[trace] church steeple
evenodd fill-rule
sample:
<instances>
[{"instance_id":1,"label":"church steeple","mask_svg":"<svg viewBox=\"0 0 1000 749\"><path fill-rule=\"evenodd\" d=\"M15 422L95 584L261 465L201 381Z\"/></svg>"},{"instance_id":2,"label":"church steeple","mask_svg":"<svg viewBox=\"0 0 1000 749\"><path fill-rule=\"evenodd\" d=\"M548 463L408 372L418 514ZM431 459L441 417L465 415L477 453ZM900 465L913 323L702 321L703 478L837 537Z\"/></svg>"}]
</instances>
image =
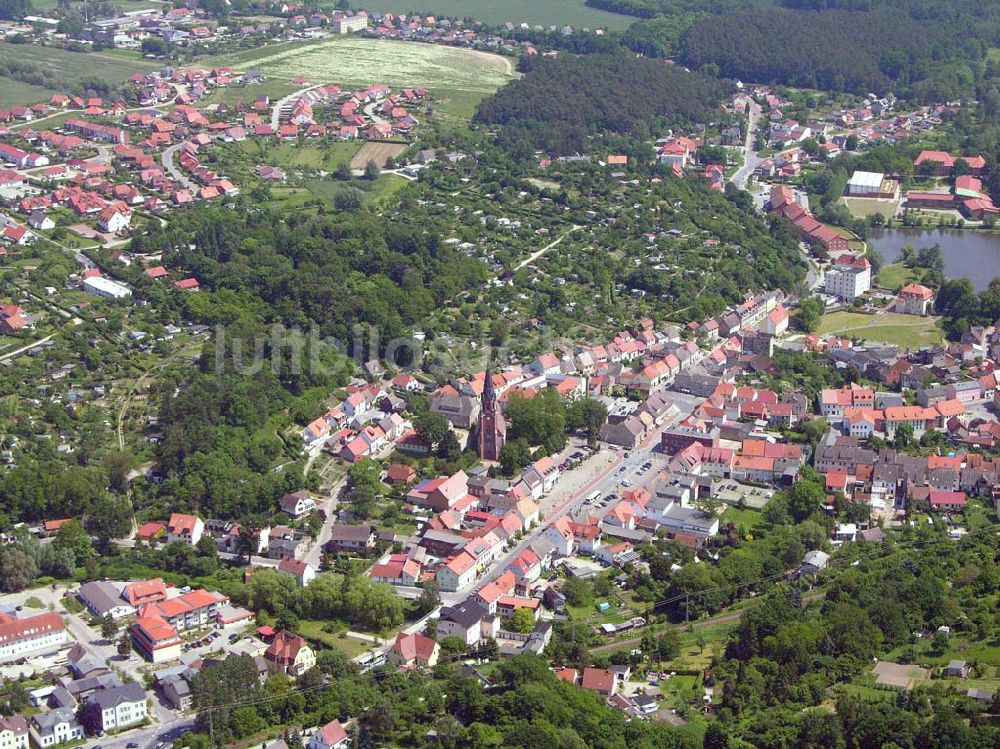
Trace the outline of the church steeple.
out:
<instances>
[{"instance_id":1,"label":"church steeple","mask_svg":"<svg viewBox=\"0 0 1000 749\"><path fill-rule=\"evenodd\" d=\"M495 403L496 399L496 395L492 377L492 362L490 359L486 364L484 388L482 397L484 408L487 403Z\"/></svg>"},{"instance_id":2,"label":"church steeple","mask_svg":"<svg viewBox=\"0 0 1000 749\"><path fill-rule=\"evenodd\" d=\"M480 404L480 413L476 431L476 443L477 453L482 460L498 461L500 451L505 442L506 432L506 423L499 404L493 381L492 361L490 357L487 362L483 389Z\"/></svg>"}]
</instances>

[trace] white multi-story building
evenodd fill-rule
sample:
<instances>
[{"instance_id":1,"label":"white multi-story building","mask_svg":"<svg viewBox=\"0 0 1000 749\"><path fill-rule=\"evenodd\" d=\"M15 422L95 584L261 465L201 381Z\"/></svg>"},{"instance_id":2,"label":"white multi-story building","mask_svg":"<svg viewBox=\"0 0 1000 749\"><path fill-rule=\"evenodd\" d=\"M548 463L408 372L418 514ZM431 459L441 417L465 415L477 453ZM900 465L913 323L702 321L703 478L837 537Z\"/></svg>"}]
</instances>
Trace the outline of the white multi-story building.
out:
<instances>
[{"instance_id":1,"label":"white multi-story building","mask_svg":"<svg viewBox=\"0 0 1000 749\"><path fill-rule=\"evenodd\" d=\"M32 716L29 728L29 733L34 744L44 748L55 746L66 742L82 740L84 736L84 730L77 720L74 709L68 707L64 707L37 714Z\"/></svg>"},{"instance_id":2,"label":"white multi-story building","mask_svg":"<svg viewBox=\"0 0 1000 749\"><path fill-rule=\"evenodd\" d=\"M824 288L827 293L846 301L851 301L868 291L871 287L871 266L867 258L859 257L846 253L837 258L832 269L826 275Z\"/></svg>"},{"instance_id":3,"label":"white multi-story building","mask_svg":"<svg viewBox=\"0 0 1000 749\"><path fill-rule=\"evenodd\" d=\"M135 682L108 689L98 690L88 700L97 704L101 710L101 722L102 730L106 732L125 728L143 722L147 717L147 708L146 693L140 685Z\"/></svg>"},{"instance_id":4,"label":"white multi-story building","mask_svg":"<svg viewBox=\"0 0 1000 749\"><path fill-rule=\"evenodd\" d=\"M55 650L68 641L65 624L58 614L49 612L22 619L18 619L6 614L0 613L0 662L10 661L32 654L49 650Z\"/></svg>"},{"instance_id":5,"label":"white multi-story building","mask_svg":"<svg viewBox=\"0 0 1000 749\"><path fill-rule=\"evenodd\" d=\"M368 27L368 16L363 11L351 16L345 16L338 18L334 18L332 24L334 33L341 34L345 34L350 32L363 30Z\"/></svg>"}]
</instances>

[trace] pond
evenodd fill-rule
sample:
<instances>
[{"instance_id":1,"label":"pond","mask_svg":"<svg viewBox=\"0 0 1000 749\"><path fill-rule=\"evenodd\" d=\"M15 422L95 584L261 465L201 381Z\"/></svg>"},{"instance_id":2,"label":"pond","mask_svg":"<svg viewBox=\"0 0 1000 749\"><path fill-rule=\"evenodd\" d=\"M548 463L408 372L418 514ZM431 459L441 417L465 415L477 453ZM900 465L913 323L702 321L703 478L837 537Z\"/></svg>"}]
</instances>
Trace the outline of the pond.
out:
<instances>
[{"instance_id":1,"label":"pond","mask_svg":"<svg viewBox=\"0 0 1000 749\"><path fill-rule=\"evenodd\" d=\"M871 232L869 241L882 256L886 265L899 260L901 247L910 245L918 249L936 244L940 245L945 265L944 275L948 278L969 278L978 292L987 288L992 278L1000 275L1000 234L952 229L890 229Z\"/></svg>"}]
</instances>

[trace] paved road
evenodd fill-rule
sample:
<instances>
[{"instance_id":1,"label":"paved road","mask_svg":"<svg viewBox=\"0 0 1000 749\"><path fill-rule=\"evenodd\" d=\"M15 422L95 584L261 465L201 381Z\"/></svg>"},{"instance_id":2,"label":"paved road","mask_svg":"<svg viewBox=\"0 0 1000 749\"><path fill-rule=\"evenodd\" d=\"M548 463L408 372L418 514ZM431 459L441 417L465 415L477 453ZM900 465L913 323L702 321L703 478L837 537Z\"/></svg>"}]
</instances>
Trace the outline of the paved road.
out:
<instances>
[{"instance_id":1,"label":"paved road","mask_svg":"<svg viewBox=\"0 0 1000 749\"><path fill-rule=\"evenodd\" d=\"M317 88L323 84L314 84L298 90L287 95L278 100L272 107L271 114L271 126L273 130L277 131L281 123L281 112L285 107L289 107L300 97L312 89Z\"/></svg>"},{"instance_id":2,"label":"paved road","mask_svg":"<svg viewBox=\"0 0 1000 749\"><path fill-rule=\"evenodd\" d=\"M762 112L760 105L750 97L747 97L749 102L748 107L748 123L746 139L743 148L745 156L744 163L732 176L730 180L735 186L741 189L746 189L749 177L762 161L754 147L758 125Z\"/></svg>"},{"instance_id":3,"label":"paved road","mask_svg":"<svg viewBox=\"0 0 1000 749\"><path fill-rule=\"evenodd\" d=\"M198 190L197 185L186 176L174 163L174 155L182 148L183 143L178 143L168 147L163 151L161 159L164 169L173 179L181 184L186 189L195 192Z\"/></svg>"}]
</instances>

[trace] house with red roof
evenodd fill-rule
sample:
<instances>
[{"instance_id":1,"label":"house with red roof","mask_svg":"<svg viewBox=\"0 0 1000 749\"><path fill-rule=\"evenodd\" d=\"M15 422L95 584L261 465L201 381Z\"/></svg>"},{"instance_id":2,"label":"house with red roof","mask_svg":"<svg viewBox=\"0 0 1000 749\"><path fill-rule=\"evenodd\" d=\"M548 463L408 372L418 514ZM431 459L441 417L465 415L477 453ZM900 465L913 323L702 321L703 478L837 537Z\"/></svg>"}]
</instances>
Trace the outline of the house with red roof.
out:
<instances>
[{"instance_id":1,"label":"house with red roof","mask_svg":"<svg viewBox=\"0 0 1000 749\"><path fill-rule=\"evenodd\" d=\"M309 740L306 745L306 749L348 749L351 743L350 739L345 730L338 720L334 719L317 730Z\"/></svg>"},{"instance_id":2,"label":"house with red roof","mask_svg":"<svg viewBox=\"0 0 1000 749\"><path fill-rule=\"evenodd\" d=\"M304 639L284 629L275 635L263 657L266 662L271 673L279 673L296 678L315 666L315 655Z\"/></svg>"},{"instance_id":3,"label":"house with red roof","mask_svg":"<svg viewBox=\"0 0 1000 749\"><path fill-rule=\"evenodd\" d=\"M926 316L932 311L935 294L930 288L916 283L909 283L902 288L896 298L895 311L904 314L920 316Z\"/></svg>"},{"instance_id":4,"label":"house with red roof","mask_svg":"<svg viewBox=\"0 0 1000 749\"><path fill-rule=\"evenodd\" d=\"M204 531L204 523L202 519L195 515L180 513L172 513L167 525L167 543L172 543L178 541L185 543L191 546L196 546Z\"/></svg>"},{"instance_id":5,"label":"house with red roof","mask_svg":"<svg viewBox=\"0 0 1000 749\"><path fill-rule=\"evenodd\" d=\"M476 557L468 551L462 550L439 568L435 576L440 590L452 592L462 589L472 584L478 571Z\"/></svg>"},{"instance_id":6,"label":"house with red roof","mask_svg":"<svg viewBox=\"0 0 1000 749\"><path fill-rule=\"evenodd\" d=\"M419 633L411 633L400 632L387 656L387 660L401 668L431 668L438 662L440 647L436 640Z\"/></svg>"},{"instance_id":7,"label":"house with red roof","mask_svg":"<svg viewBox=\"0 0 1000 749\"><path fill-rule=\"evenodd\" d=\"M581 686L585 689L595 692L605 697L611 697L616 694L619 688L619 680L617 671L609 669L601 669L589 667L584 669L581 682Z\"/></svg>"},{"instance_id":8,"label":"house with red roof","mask_svg":"<svg viewBox=\"0 0 1000 749\"><path fill-rule=\"evenodd\" d=\"M316 569L308 563L289 556L285 556L281 560L277 568L279 572L293 576L300 587L305 587L311 583L315 578L316 574Z\"/></svg>"}]
</instances>

